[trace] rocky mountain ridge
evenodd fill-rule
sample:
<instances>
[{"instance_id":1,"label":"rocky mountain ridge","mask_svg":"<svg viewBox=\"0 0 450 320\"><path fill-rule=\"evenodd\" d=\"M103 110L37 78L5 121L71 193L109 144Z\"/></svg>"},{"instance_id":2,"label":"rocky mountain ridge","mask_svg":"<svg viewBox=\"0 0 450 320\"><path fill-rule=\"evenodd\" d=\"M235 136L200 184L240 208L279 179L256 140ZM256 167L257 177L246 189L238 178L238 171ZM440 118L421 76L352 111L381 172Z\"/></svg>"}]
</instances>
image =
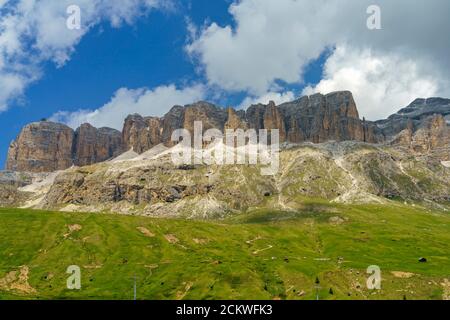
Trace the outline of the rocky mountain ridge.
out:
<instances>
[{"instance_id":1,"label":"rocky mountain ridge","mask_svg":"<svg viewBox=\"0 0 450 320\"><path fill-rule=\"evenodd\" d=\"M351 92L341 91L325 95L319 94L302 97L294 101L277 106L273 103L252 105L246 110L225 109L206 102L200 102L184 106L175 106L163 117L146 117L136 114L130 115L125 119L122 132L108 128L95 128L89 124L83 124L75 131L65 125L45 121L30 124L24 127L16 140L11 143L8 153L6 169L12 171L47 172L66 169L72 166L83 166L105 161L131 149L139 154L143 153L161 143L169 147L174 145L170 140L173 129L185 128L192 132L195 121L202 121L204 130L215 128L220 130L231 129L279 129L281 142L293 143L297 144L306 142L321 143L329 141L357 141L369 143L389 143L413 149L419 152L429 152L440 148L439 154L443 154L449 143L450 100L441 98L417 99L412 104L386 119L374 122L361 120Z\"/></svg>"},{"instance_id":2,"label":"rocky mountain ridge","mask_svg":"<svg viewBox=\"0 0 450 320\"><path fill-rule=\"evenodd\" d=\"M294 211L302 207L304 199L318 198L329 202L346 203L374 203L394 205L396 201L414 205L450 210L450 131L448 123L450 99L419 99L386 120L375 122L361 120L350 92L338 92L327 95L314 95L277 106L273 103L253 105L246 110L224 109L205 102L184 106L174 106L163 118L129 115L125 121L122 133L112 129L98 129L86 124L74 131L65 125L46 122L30 124L23 129L16 142L11 144L8 165L13 171L0 172L0 205L68 211L115 212L127 214L197 218L221 217L258 208ZM178 148L170 143L170 137L173 129L186 128L192 132L194 121L203 121L203 129L279 129L282 146L279 156L279 171L273 176L260 175L261 165L177 165L172 162L168 147Z\"/></svg>"},{"instance_id":3,"label":"rocky mountain ridge","mask_svg":"<svg viewBox=\"0 0 450 320\"><path fill-rule=\"evenodd\" d=\"M136 152L141 153L160 143L171 145L170 139L172 131L179 128L185 128L192 132L195 121L203 121L203 131L214 127L220 130L229 129L279 129L280 137L280 142L300 143L309 141L319 143L332 140L339 141L353 140L367 142L377 142L376 129L372 123L361 121L351 92L336 92L326 95L317 94L277 106L272 101L266 105L262 104L252 105L246 110L225 109L206 102L200 102L183 107L175 106L163 118L145 117L136 114L126 117L123 132L123 141L126 149L133 148Z\"/></svg>"},{"instance_id":4,"label":"rocky mountain ridge","mask_svg":"<svg viewBox=\"0 0 450 320\"><path fill-rule=\"evenodd\" d=\"M11 142L8 152L6 169L12 171L39 172L49 172L66 169L73 165L81 166L104 161L121 153L123 145L120 131L109 128L95 128L89 124L83 124L75 131L63 124L45 121L31 123L25 126L15 141Z\"/></svg>"},{"instance_id":5,"label":"rocky mountain ridge","mask_svg":"<svg viewBox=\"0 0 450 320\"><path fill-rule=\"evenodd\" d=\"M0 173L4 184L0 183L0 205L77 212L112 212L126 214L168 217L201 218L219 218L253 210L257 208L290 212L300 211L306 199L314 199L337 203L371 203L394 206L398 203L450 211L450 161L441 161L427 155L416 157L412 150L386 145L377 145L353 141L314 144L310 142L286 146L280 152L280 165L278 173L273 176L261 176L260 165L205 165L177 166L171 160L170 154L162 149L151 153L128 158L121 158L84 167L74 167L53 173L25 174Z\"/></svg>"}]
</instances>

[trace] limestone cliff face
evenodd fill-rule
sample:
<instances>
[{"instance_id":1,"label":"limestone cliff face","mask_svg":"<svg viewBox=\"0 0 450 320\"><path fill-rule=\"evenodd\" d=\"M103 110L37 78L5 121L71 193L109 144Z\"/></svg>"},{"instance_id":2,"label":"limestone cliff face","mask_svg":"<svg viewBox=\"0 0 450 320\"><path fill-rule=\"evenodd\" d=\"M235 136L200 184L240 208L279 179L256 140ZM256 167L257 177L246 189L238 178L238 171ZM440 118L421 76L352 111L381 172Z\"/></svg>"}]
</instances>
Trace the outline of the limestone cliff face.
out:
<instances>
[{"instance_id":1,"label":"limestone cliff face","mask_svg":"<svg viewBox=\"0 0 450 320\"><path fill-rule=\"evenodd\" d=\"M192 134L194 131L194 122L198 121L202 122L203 131L213 128L223 131L225 123L227 120L227 113L225 109L221 108L209 103L203 102L198 103L186 106L184 114L183 128L188 129Z\"/></svg>"},{"instance_id":2,"label":"limestone cliff face","mask_svg":"<svg viewBox=\"0 0 450 320\"><path fill-rule=\"evenodd\" d=\"M138 153L144 152L158 144L163 143L169 146L173 145L170 140L173 130L183 128L193 133L195 121L202 121L203 131L211 128L224 129L278 129L280 142L288 142L297 143L308 141L318 143L333 140L339 141L352 140L370 142L378 142L373 124L361 121L351 92L338 92L327 95L316 94L310 97L304 97L296 101L277 106L272 101L268 105L260 104L250 106L247 111L230 109L226 110L206 102L200 102L183 107L177 106L162 118L144 118L138 115L131 115L125 121L123 132L123 139L127 149L131 148Z\"/></svg>"},{"instance_id":3,"label":"limestone cliff face","mask_svg":"<svg viewBox=\"0 0 450 320\"><path fill-rule=\"evenodd\" d=\"M227 109L227 121L224 126L225 130L229 129L234 130L241 129L245 130L248 129L248 124L245 120L245 111L241 110L237 111L233 108L231 107Z\"/></svg>"},{"instance_id":4,"label":"limestone cliff face","mask_svg":"<svg viewBox=\"0 0 450 320\"><path fill-rule=\"evenodd\" d=\"M406 107L401 109L396 113L383 120L376 121L375 123L381 130L383 135L387 141L394 139L399 133L406 129L414 131L423 126L427 122L429 118L435 115L440 115L448 122L450 122L450 99L436 98L430 98L428 99L416 99L411 104Z\"/></svg>"},{"instance_id":5,"label":"limestone cliff face","mask_svg":"<svg viewBox=\"0 0 450 320\"><path fill-rule=\"evenodd\" d=\"M395 147L385 145L381 146L352 141L340 142L330 142L319 145L300 145L280 150L280 172L276 179L261 175L245 166L238 165L209 167L205 166L180 167L173 163L169 154L161 153L158 157L144 161L112 162L92 166L88 170L74 167L59 173L41 193L37 187L26 188L35 194L15 196L11 185L17 178L9 175L5 177L7 192L0 193L0 203L22 203L30 199L40 199L34 208L61 209L65 211L96 212L107 211L120 213L166 217L212 218L223 217L257 207L270 209L297 210L305 207L301 197L322 198L332 202L392 204L388 199L395 198L431 206L449 207L450 194L449 190L450 172L446 166L428 155L416 157L410 149L400 153ZM268 199L271 194L275 201ZM0 172L0 191L2 181Z\"/></svg>"},{"instance_id":6,"label":"limestone cliff face","mask_svg":"<svg viewBox=\"0 0 450 320\"><path fill-rule=\"evenodd\" d=\"M289 142L296 143L300 143L305 141L306 139L305 133L303 132L302 128L300 128L299 124L296 118L292 116L289 118L288 127L289 129L287 133L287 139Z\"/></svg>"},{"instance_id":7,"label":"limestone cliff face","mask_svg":"<svg viewBox=\"0 0 450 320\"><path fill-rule=\"evenodd\" d=\"M264 129L266 129L270 131L272 129L278 129L279 131L279 141L281 142L285 142L286 140L286 134L285 121L279 110L273 101L270 101L268 106L266 108L264 115L264 119L263 123L264 125Z\"/></svg>"},{"instance_id":8,"label":"limestone cliff face","mask_svg":"<svg viewBox=\"0 0 450 320\"><path fill-rule=\"evenodd\" d=\"M450 160L450 128L448 124L450 121L450 99L434 98L427 99L417 99L408 106L402 109L385 120L375 122L381 129L383 134L388 142L392 145L407 148L419 155L427 154L437 159L445 161Z\"/></svg>"},{"instance_id":9,"label":"limestone cliff face","mask_svg":"<svg viewBox=\"0 0 450 320\"><path fill-rule=\"evenodd\" d=\"M126 118L122 134L125 147L129 149L131 148L138 153L142 153L163 142L166 146L173 146L171 139L173 131L177 129L186 129L193 134L195 121L202 121L203 132L214 127L223 131L227 118L227 114L226 110L206 102L199 102L184 107L178 106L173 107L163 118L149 117L144 118L139 115L131 115Z\"/></svg>"},{"instance_id":10,"label":"limestone cliff face","mask_svg":"<svg viewBox=\"0 0 450 320\"><path fill-rule=\"evenodd\" d=\"M161 119L162 123L162 132L161 136L166 145L171 146L175 145L171 141L171 137L174 130L181 128L183 128L184 116L185 108L181 106L175 106Z\"/></svg>"},{"instance_id":11,"label":"limestone cliff face","mask_svg":"<svg viewBox=\"0 0 450 320\"><path fill-rule=\"evenodd\" d=\"M51 171L68 168L72 165L82 166L104 161L124 151L131 149L140 154L161 143L171 147L175 144L170 140L174 130L184 128L193 133L195 121L202 121L203 132L213 127L223 131L227 129L278 129L280 142L298 143L308 141L319 143L331 140L341 141L350 140L377 142L378 137L373 124L361 122L351 92L337 92L326 95L317 94L277 106L272 101L268 105L260 104L250 106L247 111L222 108L206 102L200 102L185 106L175 106L163 117L146 117L136 114L128 116L125 120L122 132L106 128L97 129L88 124L84 124L74 132L67 126L49 122L34 123L26 126L16 141L11 143L8 155L7 169L14 170L37 172Z\"/></svg>"},{"instance_id":12,"label":"limestone cliff face","mask_svg":"<svg viewBox=\"0 0 450 320\"><path fill-rule=\"evenodd\" d=\"M341 91L325 95L319 94L302 97L294 101L277 106L274 102L252 105L246 110L225 109L206 102L199 102L184 106L175 106L162 117L146 117L136 114L128 116L125 120L122 133L108 128L97 129L87 124L83 125L74 132L66 126L49 122L34 123L25 127L17 140L11 143L8 154L7 169L36 172L50 171L67 168L74 164L81 166L103 161L130 149L140 154L159 144L163 144L169 147L177 143L171 141L172 132L177 129L186 129L193 133L195 121L202 121L203 131L213 128L223 131L227 129L278 129L280 142L299 143L306 142L321 143L329 141L358 141L370 143L379 143L390 142L395 145L406 146L420 152L427 152L431 150L447 150L449 140L448 127L450 120L450 100L441 98L417 99L412 104L386 119L374 122L361 120L351 92Z\"/></svg>"},{"instance_id":13,"label":"limestone cliff face","mask_svg":"<svg viewBox=\"0 0 450 320\"><path fill-rule=\"evenodd\" d=\"M135 152L140 153L144 152L148 150L153 146L158 144L162 142L162 123L160 119L153 117L147 117L145 118L137 114L128 116L125 120L124 127L122 133L123 142L127 151L132 148Z\"/></svg>"},{"instance_id":14,"label":"limestone cliff face","mask_svg":"<svg viewBox=\"0 0 450 320\"><path fill-rule=\"evenodd\" d=\"M368 142L377 142L377 138L373 131L375 130L371 124L365 123L360 120L355 102L351 93L347 91L331 93L327 95L317 94L307 97L303 97L295 101L280 105L279 108L285 120L287 134L289 142L297 142L310 141L316 143L326 142L331 140L340 141L352 140Z\"/></svg>"},{"instance_id":15,"label":"limestone cliff face","mask_svg":"<svg viewBox=\"0 0 450 320\"><path fill-rule=\"evenodd\" d=\"M66 125L45 121L28 124L23 128L16 140L11 143L9 148L6 167L6 170L32 172L49 172L66 169L74 165L82 166L104 161L121 152L122 148L122 140L120 132L116 130L108 128L97 129L88 124L84 124L78 128L75 132Z\"/></svg>"},{"instance_id":16,"label":"limestone cliff face","mask_svg":"<svg viewBox=\"0 0 450 320\"><path fill-rule=\"evenodd\" d=\"M435 114L424 119L418 127L414 127L413 122L409 121L406 129L400 132L390 143L394 145L405 147L418 154L424 155L425 154L432 154L441 160L450 160L450 128L447 124L443 115L439 114Z\"/></svg>"},{"instance_id":17,"label":"limestone cliff face","mask_svg":"<svg viewBox=\"0 0 450 320\"><path fill-rule=\"evenodd\" d=\"M6 166L7 170L18 171L40 172L47 171L54 171L69 168L72 164L72 149L74 138L74 133L72 129L62 124L44 121L46 122L37 122L29 124L23 128L16 141L12 142L9 149Z\"/></svg>"},{"instance_id":18,"label":"limestone cliff face","mask_svg":"<svg viewBox=\"0 0 450 320\"><path fill-rule=\"evenodd\" d=\"M84 166L104 161L118 155L122 150L122 140L121 133L115 129L107 128L102 128L98 129L88 124L83 124L75 131L74 152L74 164L78 166Z\"/></svg>"}]
</instances>

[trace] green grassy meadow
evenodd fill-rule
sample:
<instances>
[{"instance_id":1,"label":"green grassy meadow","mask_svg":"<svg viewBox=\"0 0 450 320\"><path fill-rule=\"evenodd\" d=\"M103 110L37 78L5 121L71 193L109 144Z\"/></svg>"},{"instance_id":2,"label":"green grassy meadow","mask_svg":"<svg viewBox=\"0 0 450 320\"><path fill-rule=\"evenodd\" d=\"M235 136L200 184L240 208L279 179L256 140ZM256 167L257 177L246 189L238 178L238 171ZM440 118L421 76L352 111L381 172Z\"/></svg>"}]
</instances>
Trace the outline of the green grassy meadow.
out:
<instances>
[{"instance_id":1,"label":"green grassy meadow","mask_svg":"<svg viewBox=\"0 0 450 320\"><path fill-rule=\"evenodd\" d=\"M367 205L357 206L334 205L309 201L297 212L278 212L259 210L218 221L163 219L110 214L67 213L11 209L0 209L0 299L133 299L133 277L137 277L137 299L316 299L315 278L320 280L319 299L441 299L450 297L450 214L395 204L388 206ZM366 289L367 269L369 265L379 265L382 273L382 290ZM66 289L66 268L72 264L81 267L81 290ZM428 262L422 263L417 260L424 256Z\"/></svg>"}]
</instances>

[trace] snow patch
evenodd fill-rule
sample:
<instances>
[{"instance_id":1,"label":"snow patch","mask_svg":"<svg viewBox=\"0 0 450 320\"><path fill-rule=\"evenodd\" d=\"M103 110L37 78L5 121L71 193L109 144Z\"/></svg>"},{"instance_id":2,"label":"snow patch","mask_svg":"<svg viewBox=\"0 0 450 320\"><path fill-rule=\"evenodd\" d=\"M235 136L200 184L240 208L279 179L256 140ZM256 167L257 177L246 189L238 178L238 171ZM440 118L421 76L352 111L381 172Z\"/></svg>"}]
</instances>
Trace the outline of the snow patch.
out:
<instances>
[{"instance_id":1,"label":"snow patch","mask_svg":"<svg viewBox=\"0 0 450 320\"><path fill-rule=\"evenodd\" d=\"M130 160L135 158L139 156L139 154L134 151L132 147L131 149L126 152L123 153L117 157L111 160L110 161L110 162L115 163Z\"/></svg>"}]
</instances>

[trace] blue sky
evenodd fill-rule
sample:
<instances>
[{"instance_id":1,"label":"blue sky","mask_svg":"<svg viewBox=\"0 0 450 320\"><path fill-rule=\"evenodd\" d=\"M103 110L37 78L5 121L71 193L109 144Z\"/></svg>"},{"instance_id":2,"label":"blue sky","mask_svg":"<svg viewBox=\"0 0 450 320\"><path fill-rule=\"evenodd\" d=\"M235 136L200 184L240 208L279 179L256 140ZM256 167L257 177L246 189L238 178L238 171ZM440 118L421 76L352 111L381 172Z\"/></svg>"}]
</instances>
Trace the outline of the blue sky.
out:
<instances>
[{"instance_id":1,"label":"blue sky","mask_svg":"<svg viewBox=\"0 0 450 320\"><path fill-rule=\"evenodd\" d=\"M155 11L140 19L133 25L126 25L120 28L112 28L108 21L99 25L82 39L68 63L59 69L53 62L46 62L44 69L44 76L37 82L28 87L21 99L14 101L6 112L0 113L0 168L4 166L8 146L25 124L49 117L61 109L75 111L80 108L95 108L104 105L116 90L122 87L136 88L143 87L155 87L161 84L194 81L199 77L184 50L187 35L185 14L189 14L192 20L201 23L206 19L225 22L230 19L227 10L227 1L215 1L201 0L194 3L190 9L183 7L183 11L172 13Z\"/></svg>"},{"instance_id":2,"label":"blue sky","mask_svg":"<svg viewBox=\"0 0 450 320\"><path fill-rule=\"evenodd\" d=\"M7 111L0 114L0 126L2 132L0 136L0 167L4 167L8 146L20 131L22 127L28 123L49 117L60 110L75 111L81 108L93 109L103 105L108 102L115 91L122 87L133 88L147 87L151 88L172 83L179 85L188 82L204 81L204 75L199 73L184 49L188 35L185 18L189 17L196 25L201 25L206 21L213 21L225 25L233 23L228 8L231 1L223 0L197 0L188 5L179 6L175 12L167 12L153 11L148 16L139 19L132 25L126 25L120 28L112 28L108 21L98 25L82 39L68 63L59 68L52 62L46 62L43 71L44 76L40 80L28 87L21 98L13 102ZM210 100L220 105L238 105L245 96L245 92L234 92L220 97L210 97ZM320 81L322 59L308 67L307 81ZM296 89L300 86L290 86ZM149 109L149 115L153 112Z\"/></svg>"},{"instance_id":3,"label":"blue sky","mask_svg":"<svg viewBox=\"0 0 450 320\"><path fill-rule=\"evenodd\" d=\"M417 97L441 95L449 90L448 77L439 72L448 66L449 45L444 32L436 36L434 23L441 29L449 26L445 15L449 1L432 0L427 7L409 5L410 21L403 19L402 25L394 18L406 10L400 6L410 2L399 0L394 4L381 0L383 29L369 32L366 25L368 1L342 0L326 6L324 1L260 0L192 0L123 0L119 8L104 0L70 1L81 6L82 17L89 26L77 36L57 24L67 18L64 6L48 0L36 0L35 7L24 9L15 6L24 0L7 0L0 3L0 149L0 167L4 166L8 146L25 124L45 118L59 119L74 127L81 122L92 120L94 125L108 124L117 127L124 115L135 112L161 115L171 107L170 102L191 103L190 99L204 99L223 106L245 107L254 102L267 102L272 99L279 103L308 93L353 90L361 114L371 119L386 117ZM427 20L429 15L430 21L415 32L413 22L419 18ZM32 20L20 10L31 10L35 16ZM11 82L20 86L18 90L6 90ZM34 28L19 28L21 19ZM38 12L42 9L53 13L50 18ZM20 81L9 82L11 74L19 77ZM8 19L16 24L12 27L6 23ZM166 8L168 1L173 5ZM19 42L20 48L13 47Z\"/></svg>"}]
</instances>

